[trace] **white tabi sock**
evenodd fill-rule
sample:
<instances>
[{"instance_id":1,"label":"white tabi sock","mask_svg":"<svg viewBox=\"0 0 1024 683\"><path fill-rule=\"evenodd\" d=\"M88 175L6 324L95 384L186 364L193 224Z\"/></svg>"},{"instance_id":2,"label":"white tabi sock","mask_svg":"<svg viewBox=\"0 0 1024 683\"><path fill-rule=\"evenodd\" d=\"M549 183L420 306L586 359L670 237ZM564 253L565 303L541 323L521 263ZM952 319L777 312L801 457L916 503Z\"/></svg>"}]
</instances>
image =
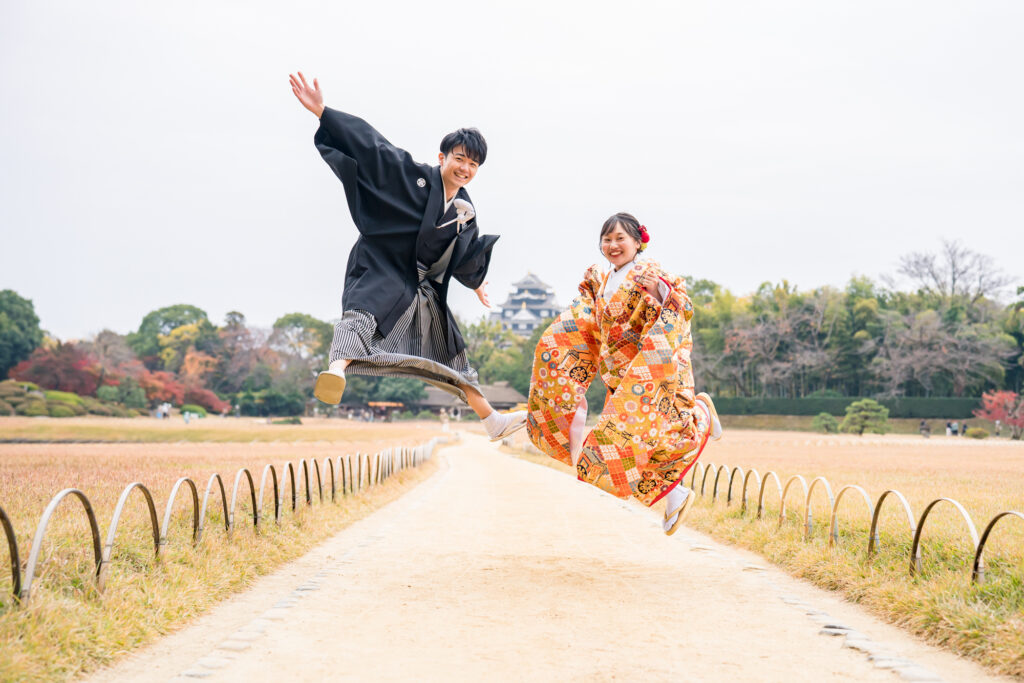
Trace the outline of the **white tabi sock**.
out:
<instances>
[{"instance_id":1,"label":"white tabi sock","mask_svg":"<svg viewBox=\"0 0 1024 683\"><path fill-rule=\"evenodd\" d=\"M496 411L492 411L492 413L483 419L482 422L489 436L493 438L496 435L500 433L505 423L504 416L500 414Z\"/></svg>"},{"instance_id":2,"label":"white tabi sock","mask_svg":"<svg viewBox=\"0 0 1024 683\"><path fill-rule=\"evenodd\" d=\"M330 363L328 370L333 373L343 375L349 361L345 359L340 359Z\"/></svg>"},{"instance_id":3,"label":"white tabi sock","mask_svg":"<svg viewBox=\"0 0 1024 683\"><path fill-rule=\"evenodd\" d=\"M504 430L512 418L512 416L503 414L493 411L490 415L483 419L483 424L490 438L495 438Z\"/></svg>"},{"instance_id":4,"label":"white tabi sock","mask_svg":"<svg viewBox=\"0 0 1024 683\"><path fill-rule=\"evenodd\" d=\"M697 407L702 410L707 417L708 425L708 441L714 441L720 439L722 435L722 427L720 422L702 401L697 401Z\"/></svg>"},{"instance_id":5,"label":"white tabi sock","mask_svg":"<svg viewBox=\"0 0 1024 683\"><path fill-rule=\"evenodd\" d=\"M687 501L688 495L692 495L692 491L688 488L679 483L666 495L666 512L679 509ZM676 521L678 513L663 521L663 530L668 531Z\"/></svg>"},{"instance_id":6,"label":"white tabi sock","mask_svg":"<svg viewBox=\"0 0 1024 683\"><path fill-rule=\"evenodd\" d=\"M505 438L525 427L527 420L527 415L526 411L516 411L506 414L501 414L494 410L490 415L482 420L489 437L493 441Z\"/></svg>"},{"instance_id":7,"label":"white tabi sock","mask_svg":"<svg viewBox=\"0 0 1024 683\"><path fill-rule=\"evenodd\" d=\"M709 426L709 441L716 441L722 437L723 429L720 421L714 412L710 408L708 404L699 396L696 401L696 406L702 409L708 420Z\"/></svg>"},{"instance_id":8,"label":"white tabi sock","mask_svg":"<svg viewBox=\"0 0 1024 683\"><path fill-rule=\"evenodd\" d=\"M574 468L578 463L585 439L586 420L588 412L588 406L585 396L581 401L571 423L569 431L569 450Z\"/></svg>"}]
</instances>

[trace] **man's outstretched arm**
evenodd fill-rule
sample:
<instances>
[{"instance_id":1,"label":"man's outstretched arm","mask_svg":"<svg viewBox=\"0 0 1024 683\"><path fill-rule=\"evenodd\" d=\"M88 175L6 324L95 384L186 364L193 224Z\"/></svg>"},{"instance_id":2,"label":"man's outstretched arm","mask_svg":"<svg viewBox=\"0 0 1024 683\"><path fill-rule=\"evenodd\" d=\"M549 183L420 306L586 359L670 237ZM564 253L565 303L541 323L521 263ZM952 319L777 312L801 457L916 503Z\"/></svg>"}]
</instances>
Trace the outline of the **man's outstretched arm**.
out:
<instances>
[{"instance_id":1,"label":"man's outstretched arm","mask_svg":"<svg viewBox=\"0 0 1024 683\"><path fill-rule=\"evenodd\" d=\"M289 78L293 93L302 105L320 120L313 142L324 160L344 185L353 222L362 234L377 236L415 235L418 231L428 198L425 183L430 174L430 167L416 163L407 152L393 145L368 123L361 118L324 106L322 93L317 79L313 79L311 86L301 71Z\"/></svg>"}]
</instances>

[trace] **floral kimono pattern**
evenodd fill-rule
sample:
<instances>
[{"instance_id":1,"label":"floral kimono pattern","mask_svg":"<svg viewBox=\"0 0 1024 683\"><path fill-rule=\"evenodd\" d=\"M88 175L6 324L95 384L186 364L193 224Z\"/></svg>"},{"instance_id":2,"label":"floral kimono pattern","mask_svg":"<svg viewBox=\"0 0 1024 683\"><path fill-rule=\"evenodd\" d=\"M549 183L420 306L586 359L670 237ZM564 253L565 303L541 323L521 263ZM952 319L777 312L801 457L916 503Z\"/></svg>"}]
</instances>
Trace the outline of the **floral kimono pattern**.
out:
<instances>
[{"instance_id":1,"label":"floral kimono pattern","mask_svg":"<svg viewBox=\"0 0 1024 683\"><path fill-rule=\"evenodd\" d=\"M578 478L621 498L632 496L650 506L666 495L695 463L709 435L710 425L705 411L695 408L694 380L690 362L692 305L681 278L664 274L654 261L637 261L610 300L605 301L602 290L606 279L594 265L587 271L579 288L580 297L545 330L536 348L528 407L528 436L534 445L557 460L572 465L569 440L571 423L593 378L599 371L608 391L605 406L595 427L584 442L577 466ZM651 268L670 288L662 303L646 291L636 280Z\"/></svg>"}]
</instances>

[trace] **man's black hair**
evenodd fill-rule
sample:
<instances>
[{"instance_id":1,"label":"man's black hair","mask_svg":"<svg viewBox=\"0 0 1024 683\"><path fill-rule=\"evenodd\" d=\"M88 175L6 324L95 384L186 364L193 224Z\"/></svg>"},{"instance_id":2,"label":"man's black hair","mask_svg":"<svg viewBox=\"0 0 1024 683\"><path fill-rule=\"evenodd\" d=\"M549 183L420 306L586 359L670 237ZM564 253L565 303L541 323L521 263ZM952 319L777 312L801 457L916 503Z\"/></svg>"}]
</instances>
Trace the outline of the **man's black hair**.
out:
<instances>
[{"instance_id":1,"label":"man's black hair","mask_svg":"<svg viewBox=\"0 0 1024 683\"><path fill-rule=\"evenodd\" d=\"M467 156L481 165L485 162L487 154L487 143L478 129L474 128L461 128L444 136L440 144L440 152L446 156L456 147L462 146Z\"/></svg>"}]
</instances>

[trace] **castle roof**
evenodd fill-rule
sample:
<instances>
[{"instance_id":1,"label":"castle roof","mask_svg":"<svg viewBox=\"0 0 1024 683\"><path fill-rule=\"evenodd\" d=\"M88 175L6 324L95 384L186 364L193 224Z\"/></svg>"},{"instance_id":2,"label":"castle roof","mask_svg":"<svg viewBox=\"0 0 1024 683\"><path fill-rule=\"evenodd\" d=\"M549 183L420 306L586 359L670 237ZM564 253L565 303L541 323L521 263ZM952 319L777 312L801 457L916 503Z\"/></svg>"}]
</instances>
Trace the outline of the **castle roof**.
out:
<instances>
[{"instance_id":1,"label":"castle roof","mask_svg":"<svg viewBox=\"0 0 1024 683\"><path fill-rule=\"evenodd\" d=\"M524 306L512 316L511 320L514 322L539 322L539 317L526 308L524 303Z\"/></svg>"},{"instance_id":2,"label":"castle roof","mask_svg":"<svg viewBox=\"0 0 1024 683\"><path fill-rule=\"evenodd\" d=\"M539 289L551 290L550 286L539 279L536 275L529 271L526 276L517 282L512 283L512 287L523 289Z\"/></svg>"}]
</instances>

